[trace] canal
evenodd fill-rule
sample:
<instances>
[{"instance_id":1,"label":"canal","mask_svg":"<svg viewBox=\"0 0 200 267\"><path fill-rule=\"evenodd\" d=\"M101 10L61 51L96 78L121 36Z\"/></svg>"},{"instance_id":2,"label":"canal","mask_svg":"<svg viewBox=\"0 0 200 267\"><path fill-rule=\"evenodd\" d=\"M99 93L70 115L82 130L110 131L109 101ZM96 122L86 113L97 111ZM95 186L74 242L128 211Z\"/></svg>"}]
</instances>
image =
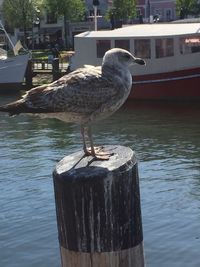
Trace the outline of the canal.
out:
<instances>
[{"instance_id":1,"label":"canal","mask_svg":"<svg viewBox=\"0 0 200 267\"><path fill-rule=\"evenodd\" d=\"M187 104L151 103L140 104L134 103L125 106L111 117L93 126L95 144L117 144L129 146L136 152L138 160L139 170L145 253L147 267L200 267L200 261L200 122L200 105ZM4 114L0 114L0 230L0 267L60 267L60 261L59 246L58 242L52 176L52 172L57 162L66 155L82 149L79 126L54 120L41 120L37 117L21 116L10 118ZM16 98L16 96L0 96L0 104L6 103Z\"/></svg>"}]
</instances>

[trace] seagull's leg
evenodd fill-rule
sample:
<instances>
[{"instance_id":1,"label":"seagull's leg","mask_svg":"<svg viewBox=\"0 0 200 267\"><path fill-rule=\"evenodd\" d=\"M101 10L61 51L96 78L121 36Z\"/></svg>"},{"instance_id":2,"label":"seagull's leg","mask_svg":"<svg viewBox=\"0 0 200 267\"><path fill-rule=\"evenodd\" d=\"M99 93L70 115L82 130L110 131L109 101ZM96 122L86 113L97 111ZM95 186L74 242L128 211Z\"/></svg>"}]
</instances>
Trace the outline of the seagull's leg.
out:
<instances>
[{"instance_id":1,"label":"seagull's leg","mask_svg":"<svg viewBox=\"0 0 200 267\"><path fill-rule=\"evenodd\" d=\"M112 154L108 153L104 151L102 151L102 147L94 147L94 145L92 135L91 126L83 127L85 126L81 125L81 133L83 141L83 149L86 156L92 156L96 158L96 159L103 160L108 160ZM86 141L86 130L87 132L88 137L90 144L90 148L87 148Z\"/></svg>"},{"instance_id":2,"label":"seagull's leg","mask_svg":"<svg viewBox=\"0 0 200 267\"><path fill-rule=\"evenodd\" d=\"M88 137L90 144L91 155L95 157L96 153L95 152L94 144L93 143L93 139L92 135L91 126L88 126L87 131Z\"/></svg>"},{"instance_id":3,"label":"seagull's leg","mask_svg":"<svg viewBox=\"0 0 200 267\"><path fill-rule=\"evenodd\" d=\"M91 153L91 155L97 159L102 160L108 160L112 154L110 153L108 153L104 151L102 151L102 147L94 147L92 135L91 126L89 126L87 130L89 142L90 142L91 149L90 147Z\"/></svg>"},{"instance_id":4,"label":"seagull's leg","mask_svg":"<svg viewBox=\"0 0 200 267\"><path fill-rule=\"evenodd\" d=\"M81 126L81 132L83 143L83 149L86 156L93 156L95 157L96 152L100 150L102 148L98 147L94 147L93 142L91 131L91 128L87 126L88 127L86 127L82 125ZM88 136L88 138L90 142L91 147L89 148L87 147L86 140L86 132Z\"/></svg>"},{"instance_id":5,"label":"seagull's leg","mask_svg":"<svg viewBox=\"0 0 200 267\"><path fill-rule=\"evenodd\" d=\"M90 153L87 148L86 144L85 135L85 128L82 124L81 126L81 133L83 141L83 148L85 155L90 155Z\"/></svg>"}]
</instances>

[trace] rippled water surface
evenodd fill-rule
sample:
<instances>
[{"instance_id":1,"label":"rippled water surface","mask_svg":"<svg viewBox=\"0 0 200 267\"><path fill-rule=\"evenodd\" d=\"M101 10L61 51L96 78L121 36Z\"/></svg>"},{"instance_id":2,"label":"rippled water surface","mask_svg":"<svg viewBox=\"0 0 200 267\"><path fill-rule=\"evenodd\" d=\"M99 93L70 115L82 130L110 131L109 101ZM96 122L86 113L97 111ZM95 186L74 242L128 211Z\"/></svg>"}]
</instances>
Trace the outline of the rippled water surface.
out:
<instances>
[{"instance_id":1,"label":"rippled water surface","mask_svg":"<svg viewBox=\"0 0 200 267\"><path fill-rule=\"evenodd\" d=\"M96 144L119 144L131 147L136 152L139 162L139 170L145 253L147 267L200 267L200 105L171 105L166 103L161 105L151 104L139 105L135 103L132 107L126 106L110 118L94 126L94 139ZM10 118L4 114L0 114L0 267L60 267L60 258L57 231L52 176L52 172L57 162L66 155L81 149L81 139L78 125L67 124L54 120L41 120L35 117L21 116ZM0 96L0 104L8 102L16 97Z\"/></svg>"}]
</instances>

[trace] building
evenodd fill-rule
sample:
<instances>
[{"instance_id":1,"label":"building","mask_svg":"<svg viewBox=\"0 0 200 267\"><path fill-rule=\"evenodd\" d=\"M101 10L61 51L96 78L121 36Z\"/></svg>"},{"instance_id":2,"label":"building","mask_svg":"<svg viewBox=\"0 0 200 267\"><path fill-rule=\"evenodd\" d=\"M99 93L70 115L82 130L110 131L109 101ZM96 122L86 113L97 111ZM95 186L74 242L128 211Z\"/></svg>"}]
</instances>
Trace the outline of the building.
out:
<instances>
[{"instance_id":1,"label":"building","mask_svg":"<svg viewBox=\"0 0 200 267\"><path fill-rule=\"evenodd\" d=\"M175 0L136 0L137 17L139 18L141 15L144 20L144 22L148 22L150 18L150 16L155 17L153 16L158 16L160 19L160 21L171 21L176 19L176 11ZM112 6L112 0L106 2L109 2L109 6Z\"/></svg>"},{"instance_id":2,"label":"building","mask_svg":"<svg viewBox=\"0 0 200 267\"><path fill-rule=\"evenodd\" d=\"M64 28L64 19L61 17L57 18L52 14L46 12L44 16L40 19L38 24L33 23L32 28L27 30L28 39L28 43L30 48L35 48L39 47L44 48L48 47L50 45L57 43L61 46L64 44L64 35L65 37ZM73 48L73 36L84 31L94 30L94 9L92 0L85 0L86 4L86 18L84 22L72 23L67 23L68 40ZM98 18L97 19L98 24L98 28L110 28L110 23L105 20L105 15L109 7L109 0L100 0L100 4L97 11ZM23 40L24 36L23 29L18 28L14 30L14 35L12 38L14 43L19 39ZM4 0L0 0L0 7L2 4Z\"/></svg>"},{"instance_id":3,"label":"building","mask_svg":"<svg viewBox=\"0 0 200 267\"><path fill-rule=\"evenodd\" d=\"M64 43L64 21L62 17L58 18L55 17L54 14L45 13L45 15L40 19L38 24L36 26L33 22L32 28L30 28L28 32L28 36L29 46L32 48L45 48L50 45L57 43L62 47ZM175 0L137 0L137 6L136 4L138 18L142 18L143 22L149 22L151 17L155 16L159 17L160 21L170 21L176 19L175 4ZM86 8L86 17L84 22L74 23L67 23L68 35L68 39L70 42L70 44L73 48L73 39L74 35L83 32L83 31L94 30L94 13L93 0L85 0ZM113 2L112 0L99 0L100 4L97 9L97 21L98 29L108 28L112 27L111 26L110 22L105 19L105 15L110 8L112 8ZM24 38L22 29L15 29L13 38L13 42ZM4 0L0 0L0 7L2 4ZM0 19L2 16L0 12Z\"/></svg>"},{"instance_id":4,"label":"building","mask_svg":"<svg viewBox=\"0 0 200 267\"><path fill-rule=\"evenodd\" d=\"M158 17L160 21L166 22L171 21L176 19L176 11L175 0L137 0L137 5L136 5L138 16L141 14L145 22L149 20L151 16L154 17Z\"/></svg>"}]
</instances>

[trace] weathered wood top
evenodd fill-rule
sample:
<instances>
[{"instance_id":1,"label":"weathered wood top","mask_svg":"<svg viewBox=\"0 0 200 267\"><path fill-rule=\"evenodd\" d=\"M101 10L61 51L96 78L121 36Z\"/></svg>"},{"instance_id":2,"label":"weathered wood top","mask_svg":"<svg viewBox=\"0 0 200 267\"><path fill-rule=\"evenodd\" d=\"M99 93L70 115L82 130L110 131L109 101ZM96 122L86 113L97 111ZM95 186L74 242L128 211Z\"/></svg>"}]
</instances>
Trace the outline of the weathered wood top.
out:
<instances>
[{"instance_id":1,"label":"weathered wood top","mask_svg":"<svg viewBox=\"0 0 200 267\"><path fill-rule=\"evenodd\" d=\"M83 152L77 152L69 155L63 158L57 165L54 171L54 175L63 176L67 173L68 175L81 176L90 176L90 175L94 176L96 172L103 171L103 170L107 172L117 170L121 168L126 168L129 164L134 165L136 161L135 153L128 147L121 146L117 145L116 146L112 145L108 145L103 147L105 151L109 151L109 152L113 153L109 160L97 160L90 156L84 156Z\"/></svg>"}]
</instances>

